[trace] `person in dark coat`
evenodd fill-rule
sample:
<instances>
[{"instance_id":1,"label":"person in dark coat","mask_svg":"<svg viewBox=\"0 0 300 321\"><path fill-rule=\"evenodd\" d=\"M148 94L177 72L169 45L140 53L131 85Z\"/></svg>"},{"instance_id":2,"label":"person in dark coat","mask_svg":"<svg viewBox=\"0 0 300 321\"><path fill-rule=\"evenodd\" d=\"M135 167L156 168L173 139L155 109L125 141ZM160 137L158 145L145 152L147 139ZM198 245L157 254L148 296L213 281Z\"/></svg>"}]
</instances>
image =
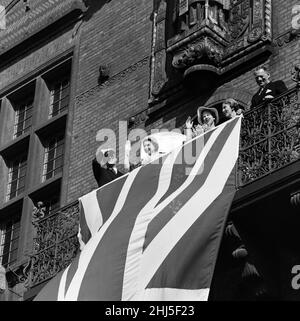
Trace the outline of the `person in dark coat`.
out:
<instances>
[{"instance_id":1,"label":"person in dark coat","mask_svg":"<svg viewBox=\"0 0 300 321\"><path fill-rule=\"evenodd\" d=\"M284 82L281 80L274 81L270 81L270 75L266 67L263 66L256 70L255 71L254 73L256 81L259 87L259 90L253 95L250 108L253 108L263 103L263 102L267 102L278 96L284 92L288 89Z\"/></svg>"},{"instance_id":2,"label":"person in dark coat","mask_svg":"<svg viewBox=\"0 0 300 321\"><path fill-rule=\"evenodd\" d=\"M92 166L94 177L98 184L98 188L106 184L123 175L123 173L118 170L116 164L117 158L116 160L115 151L112 149L106 149L102 150L97 150L96 156L92 161Z\"/></svg>"}]
</instances>

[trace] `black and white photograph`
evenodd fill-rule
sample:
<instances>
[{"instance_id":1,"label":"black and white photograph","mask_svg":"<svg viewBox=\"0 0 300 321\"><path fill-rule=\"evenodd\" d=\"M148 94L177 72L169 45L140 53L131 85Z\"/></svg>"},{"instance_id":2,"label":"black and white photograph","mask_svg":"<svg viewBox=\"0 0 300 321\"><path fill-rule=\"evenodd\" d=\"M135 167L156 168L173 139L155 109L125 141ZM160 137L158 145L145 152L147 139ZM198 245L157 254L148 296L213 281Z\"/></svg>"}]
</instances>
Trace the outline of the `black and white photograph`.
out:
<instances>
[{"instance_id":1,"label":"black and white photograph","mask_svg":"<svg viewBox=\"0 0 300 321\"><path fill-rule=\"evenodd\" d=\"M30 301L34 304L47 301L99 301L99 317L110 320L203 318L200 302L275 302L300 301L300 0L0 0L0 302Z\"/></svg>"}]
</instances>

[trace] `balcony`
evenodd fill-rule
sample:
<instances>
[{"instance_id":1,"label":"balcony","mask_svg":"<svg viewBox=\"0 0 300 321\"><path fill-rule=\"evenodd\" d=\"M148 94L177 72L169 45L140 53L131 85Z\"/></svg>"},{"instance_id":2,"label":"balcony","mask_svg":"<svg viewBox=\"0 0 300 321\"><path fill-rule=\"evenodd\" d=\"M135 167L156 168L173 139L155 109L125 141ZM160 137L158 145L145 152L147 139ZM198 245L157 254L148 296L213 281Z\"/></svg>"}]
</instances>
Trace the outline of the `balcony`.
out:
<instances>
[{"instance_id":1,"label":"balcony","mask_svg":"<svg viewBox=\"0 0 300 321\"><path fill-rule=\"evenodd\" d=\"M76 255L79 245L77 237L79 220L79 207L78 200L52 214L33 223L35 234L33 248L33 254L31 257L31 262L26 286L30 288L34 287L50 279L60 271L67 267Z\"/></svg>"},{"instance_id":2,"label":"balcony","mask_svg":"<svg viewBox=\"0 0 300 321\"><path fill-rule=\"evenodd\" d=\"M266 105L259 106L252 110L245 113L242 125L241 134L241 141L238 170L238 176L239 186L242 187L283 167L300 159L300 106L299 87L297 86L273 100Z\"/></svg>"},{"instance_id":3,"label":"balcony","mask_svg":"<svg viewBox=\"0 0 300 321\"><path fill-rule=\"evenodd\" d=\"M297 86L278 97L266 105L260 106L252 110L245 113L242 123L240 151L237 174L238 182L240 190L254 182L291 164L300 160L300 95L299 97L300 86ZM31 262L27 284L28 288L32 288L50 279L63 269L67 267L78 251L79 246L77 236L79 217L79 207L78 202L74 202L51 215L39 220L34 224L36 235L34 242L34 252L31 258Z\"/></svg>"}]
</instances>

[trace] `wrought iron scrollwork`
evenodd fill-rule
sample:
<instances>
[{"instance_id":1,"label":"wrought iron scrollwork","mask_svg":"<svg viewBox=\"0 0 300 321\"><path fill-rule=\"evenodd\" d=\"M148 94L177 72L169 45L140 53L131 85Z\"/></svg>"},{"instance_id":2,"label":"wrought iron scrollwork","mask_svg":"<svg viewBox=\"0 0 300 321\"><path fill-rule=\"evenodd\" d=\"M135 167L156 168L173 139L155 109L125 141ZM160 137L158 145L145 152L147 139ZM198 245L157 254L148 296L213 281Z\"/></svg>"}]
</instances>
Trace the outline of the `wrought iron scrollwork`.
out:
<instances>
[{"instance_id":1,"label":"wrought iron scrollwork","mask_svg":"<svg viewBox=\"0 0 300 321\"><path fill-rule=\"evenodd\" d=\"M291 90L271 101L245 113L241 133L241 148L239 158L239 182L241 186L253 181L300 158L300 109L299 88L297 87Z\"/></svg>"},{"instance_id":2,"label":"wrought iron scrollwork","mask_svg":"<svg viewBox=\"0 0 300 321\"><path fill-rule=\"evenodd\" d=\"M35 229L34 246L34 250L30 260L30 266L28 279L26 283L27 287L32 287L53 277L60 271L68 266L77 253L79 248L79 245L77 237L79 218L79 204L77 202L61 209L55 213L33 222Z\"/></svg>"}]
</instances>

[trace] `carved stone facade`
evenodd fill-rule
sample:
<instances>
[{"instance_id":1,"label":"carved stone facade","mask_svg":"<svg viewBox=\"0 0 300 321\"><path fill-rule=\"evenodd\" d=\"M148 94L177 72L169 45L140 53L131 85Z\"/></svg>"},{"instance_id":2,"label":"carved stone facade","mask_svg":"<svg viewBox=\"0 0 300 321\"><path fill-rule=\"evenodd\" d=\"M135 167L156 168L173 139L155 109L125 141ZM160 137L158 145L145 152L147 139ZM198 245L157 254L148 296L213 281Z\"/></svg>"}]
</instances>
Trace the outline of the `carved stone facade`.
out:
<instances>
[{"instance_id":1,"label":"carved stone facade","mask_svg":"<svg viewBox=\"0 0 300 321\"><path fill-rule=\"evenodd\" d=\"M152 86L151 90L152 98L161 95L170 88L184 80L190 85L189 78L193 81L205 78L205 82L198 81L198 89L202 90L213 87L219 78L235 67L256 55L272 53L272 29L271 25L272 9L271 0L247 0L215 1L193 0L186 1L178 0L176 1L157 1L154 23L154 42Z\"/></svg>"}]
</instances>

